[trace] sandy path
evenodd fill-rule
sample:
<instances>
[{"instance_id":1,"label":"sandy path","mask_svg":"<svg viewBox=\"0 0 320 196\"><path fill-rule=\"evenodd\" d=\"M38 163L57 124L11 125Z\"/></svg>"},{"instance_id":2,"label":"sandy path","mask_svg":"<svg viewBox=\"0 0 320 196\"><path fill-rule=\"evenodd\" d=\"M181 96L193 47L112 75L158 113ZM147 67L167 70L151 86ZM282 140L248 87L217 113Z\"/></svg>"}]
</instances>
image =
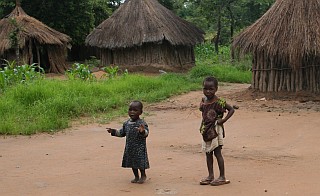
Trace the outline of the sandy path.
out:
<instances>
[{"instance_id":1,"label":"sandy path","mask_svg":"<svg viewBox=\"0 0 320 196\"><path fill-rule=\"evenodd\" d=\"M29 137L24 136L0 138L0 195L24 195L131 195L129 196L148 195L236 195L240 196L257 195L320 195L320 149L318 145L320 138L320 113L313 110L297 108L297 104L293 102L269 101L264 102L228 99L229 95L236 91L240 91L248 87L247 85L226 85L219 88L218 95L227 97L227 101L232 104L236 104L241 107L226 124L226 137L223 152L225 160L227 178L231 180L231 184L217 187L199 185L199 180L207 174L205 162L205 156L200 150L201 135L198 131L200 120L200 113L197 108L203 93L198 91L175 97L161 103L146 106L144 116L150 127L151 131L148 141L148 150L151 167L147 172L148 180L145 184L131 184L132 174L130 169L120 168L125 139L110 137L105 130L105 126L119 128L126 117L114 121L107 125L93 124L75 127L54 135L40 134ZM292 108L292 110L279 110L279 108ZM319 106L319 102L311 104Z\"/></svg>"}]
</instances>

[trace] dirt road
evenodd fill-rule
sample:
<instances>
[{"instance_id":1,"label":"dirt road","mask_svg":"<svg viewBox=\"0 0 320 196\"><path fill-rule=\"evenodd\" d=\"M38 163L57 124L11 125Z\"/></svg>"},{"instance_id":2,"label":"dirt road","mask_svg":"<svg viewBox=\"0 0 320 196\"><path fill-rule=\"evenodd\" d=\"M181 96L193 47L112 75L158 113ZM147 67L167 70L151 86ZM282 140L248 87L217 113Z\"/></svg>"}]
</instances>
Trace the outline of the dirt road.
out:
<instances>
[{"instance_id":1,"label":"dirt road","mask_svg":"<svg viewBox=\"0 0 320 196\"><path fill-rule=\"evenodd\" d=\"M216 187L199 185L199 180L207 175L205 156L200 150L201 137L198 130L201 116L198 110L198 104L202 96L201 92L197 91L175 97L160 103L149 105L145 107L143 116L150 127L150 135L147 140L149 158L151 167L147 172L148 179L145 184L133 184L129 182L133 177L131 170L120 168L125 138L115 138L107 134L105 127L119 128L127 116L114 121L107 125L93 124L74 127L54 135L42 134L31 136L4 137L0 138L0 195L8 196L69 195L90 195L99 196L112 195L123 196L178 195L185 196L198 195L255 196L264 195L275 196L282 195L299 196L303 195L310 196L320 195L320 150L319 146L320 136L320 121L319 102L312 102L302 103L293 101L257 100L249 100L231 96L236 92L243 91L249 85L237 84L221 86L217 94L222 97L226 97L228 103L238 105L235 115L225 124L226 130L225 145L222 150L225 160L226 176L232 183ZM219 175L215 162L215 174Z\"/></svg>"}]
</instances>

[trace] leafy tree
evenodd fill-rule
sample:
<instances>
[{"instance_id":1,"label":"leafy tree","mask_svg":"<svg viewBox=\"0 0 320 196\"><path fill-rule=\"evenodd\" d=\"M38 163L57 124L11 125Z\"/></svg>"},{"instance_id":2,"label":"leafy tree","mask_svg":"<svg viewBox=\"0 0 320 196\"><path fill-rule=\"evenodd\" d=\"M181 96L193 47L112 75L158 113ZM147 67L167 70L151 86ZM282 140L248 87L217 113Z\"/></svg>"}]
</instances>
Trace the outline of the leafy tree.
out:
<instances>
[{"instance_id":1,"label":"leafy tree","mask_svg":"<svg viewBox=\"0 0 320 196\"><path fill-rule=\"evenodd\" d=\"M36 18L45 24L55 29L68 35L72 38L72 45L80 45L84 42L85 38L90 31L94 26L94 22L93 5L87 0L74 0L62 1L58 2L55 0L34 0L30 1L23 1L23 7L28 14Z\"/></svg>"},{"instance_id":2,"label":"leafy tree","mask_svg":"<svg viewBox=\"0 0 320 196\"><path fill-rule=\"evenodd\" d=\"M12 10L12 9L15 5L15 1L11 0L1 0L0 3L0 18L2 18L9 14Z\"/></svg>"},{"instance_id":3,"label":"leafy tree","mask_svg":"<svg viewBox=\"0 0 320 196\"><path fill-rule=\"evenodd\" d=\"M122 3L126 0L109 0L108 3L110 9L111 7L112 11L112 12L116 10L121 4Z\"/></svg>"},{"instance_id":4,"label":"leafy tree","mask_svg":"<svg viewBox=\"0 0 320 196\"><path fill-rule=\"evenodd\" d=\"M98 26L101 22L105 20L109 17L110 17L113 11L111 7L110 9L110 2L103 0L92 0L92 2L91 2L93 7L94 19L94 26Z\"/></svg>"},{"instance_id":5,"label":"leafy tree","mask_svg":"<svg viewBox=\"0 0 320 196\"><path fill-rule=\"evenodd\" d=\"M265 13L273 3L276 0L174 0L174 11L180 16L184 18L193 23L205 31L207 34L206 39L210 41L215 45L216 52L218 52L218 46L222 44L223 45L228 45L231 39L237 31L238 32L245 27L251 24Z\"/></svg>"}]
</instances>

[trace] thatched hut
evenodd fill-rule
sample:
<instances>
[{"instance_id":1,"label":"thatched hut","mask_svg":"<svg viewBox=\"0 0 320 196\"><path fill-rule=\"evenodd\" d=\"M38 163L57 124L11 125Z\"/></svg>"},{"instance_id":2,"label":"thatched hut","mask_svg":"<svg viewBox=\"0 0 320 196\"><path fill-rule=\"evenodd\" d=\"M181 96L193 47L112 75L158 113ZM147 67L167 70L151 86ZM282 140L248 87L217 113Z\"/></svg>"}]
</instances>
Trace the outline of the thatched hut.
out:
<instances>
[{"instance_id":1,"label":"thatched hut","mask_svg":"<svg viewBox=\"0 0 320 196\"><path fill-rule=\"evenodd\" d=\"M252 54L253 61L252 68L253 75L252 82L252 87L263 92L271 92L286 91L295 92L299 91L320 92L320 4L320 0L277 0L270 9L258 20L234 38L232 48L242 54Z\"/></svg>"},{"instance_id":2,"label":"thatched hut","mask_svg":"<svg viewBox=\"0 0 320 196\"><path fill-rule=\"evenodd\" d=\"M104 21L89 34L86 39L86 45L100 48L100 60L103 65L115 65L131 67L137 66L148 67L155 67L184 69L194 65L195 63L194 46L198 43L204 42L204 32L192 24L182 19L163 6L156 0L126 0L110 17Z\"/></svg>"},{"instance_id":3,"label":"thatched hut","mask_svg":"<svg viewBox=\"0 0 320 196\"><path fill-rule=\"evenodd\" d=\"M17 57L16 52L17 48L19 48L18 53L21 58L19 58L21 63L30 64L36 63L50 72L57 73L63 73L67 68L66 60L68 43L72 40L70 37L47 26L34 18L27 15L23 10L18 2L14 10L6 17L0 20L0 58L10 60L16 60ZM18 47L16 48L12 46L12 40L10 40L10 36L18 29L19 27L19 32L17 35Z\"/></svg>"}]
</instances>

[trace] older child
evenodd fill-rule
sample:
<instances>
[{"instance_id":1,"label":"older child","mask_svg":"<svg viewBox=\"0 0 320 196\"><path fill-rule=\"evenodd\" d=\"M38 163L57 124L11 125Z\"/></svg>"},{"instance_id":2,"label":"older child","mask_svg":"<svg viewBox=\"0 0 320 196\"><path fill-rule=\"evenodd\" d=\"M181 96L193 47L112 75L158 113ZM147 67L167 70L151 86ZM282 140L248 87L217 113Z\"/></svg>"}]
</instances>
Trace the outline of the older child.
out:
<instances>
[{"instance_id":1,"label":"older child","mask_svg":"<svg viewBox=\"0 0 320 196\"><path fill-rule=\"evenodd\" d=\"M205 97L202 100L200 104L200 110L202 113L202 121L200 129L203 138L202 147L206 154L206 159L209 176L205 178L200 181L200 185L209 185L216 186L230 183L230 181L226 179L225 174L224 160L221 152L223 144L224 132L223 124L233 115L234 111L233 107L227 104L225 100L217 97L215 93L217 92L218 88L218 81L213 77L206 77L203 82L203 93ZM217 160L218 165L220 172L220 176L216 179L214 179L213 164L213 152ZM223 118L223 114L227 111L228 111L227 115Z\"/></svg>"},{"instance_id":2,"label":"older child","mask_svg":"<svg viewBox=\"0 0 320 196\"><path fill-rule=\"evenodd\" d=\"M148 125L144 120L140 119L140 115L142 114L143 110L143 104L139 101L134 101L129 104L128 114L130 119L123 123L123 127L118 130L110 128L107 128L107 130L112 136L121 137L126 137L126 141L122 163L122 167L127 168L132 168L133 173L135 177L131 182L133 183L137 183L141 184L145 182L147 178L145 170L149 168L149 163L148 159L146 143L146 139L149 133ZM140 169L141 177L139 177L139 171Z\"/></svg>"}]
</instances>

